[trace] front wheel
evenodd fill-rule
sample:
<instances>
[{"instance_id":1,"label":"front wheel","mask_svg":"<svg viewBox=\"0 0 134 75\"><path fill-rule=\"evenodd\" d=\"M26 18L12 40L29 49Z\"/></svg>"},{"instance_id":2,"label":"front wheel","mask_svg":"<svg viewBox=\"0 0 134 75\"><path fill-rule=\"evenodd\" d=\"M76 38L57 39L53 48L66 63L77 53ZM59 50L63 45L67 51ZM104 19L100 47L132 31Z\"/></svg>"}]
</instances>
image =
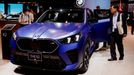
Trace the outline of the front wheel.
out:
<instances>
[{"instance_id":1,"label":"front wheel","mask_svg":"<svg viewBox=\"0 0 134 75\"><path fill-rule=\"evenodd\" d=\"M84 52L83 61L79 70L77 71L81 74L85 73L88 69L90 56L89 53L90 45L91 44L87 43L84 49Z\"/></svg>"}]
</instances>

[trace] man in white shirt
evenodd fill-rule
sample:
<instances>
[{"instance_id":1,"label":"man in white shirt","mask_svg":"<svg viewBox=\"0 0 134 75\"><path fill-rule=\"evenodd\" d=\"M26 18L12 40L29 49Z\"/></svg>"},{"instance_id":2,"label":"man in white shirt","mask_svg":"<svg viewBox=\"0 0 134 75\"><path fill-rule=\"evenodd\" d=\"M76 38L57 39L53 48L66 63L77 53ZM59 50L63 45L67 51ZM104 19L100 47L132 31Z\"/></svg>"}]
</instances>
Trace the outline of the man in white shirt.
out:
<instances>
[{"instance_id":1,"label":"man in white shirt","mask_svg":"<svg viewBox=\"0 0 134 75\"><path fill-rule=\"evenodd\" d=\"M113 25L112 32L116 31L114 30L117 29L117 21L119 13L120 12L116 12L113 16Z\"/></svg>"},{"instance_id":2,"label":"man in white shirt","mask_svg":"<svg viewBox=\"0 0 134 75\"><path fill-rule=\"evenodd\" d=\"M110 22L111 33L110 36L111 36L110 45L110 50L111 58L107 60L109 61L113 61L117 60L116 53L116 46L115 46L116 44L120 55L119 60L123 60L124 58L124 50L123 41L123 37L126 37L127 33L127 29L126 20L123 14L122 14L118 12L119 7L115 5L114 4L111 8L112 17L110 19L111 24ZM121 30L122 27L122 31L123 31L121 35L119 31ZM119 22L121 26L119 29Z\"/></svg>"}]
</instances>

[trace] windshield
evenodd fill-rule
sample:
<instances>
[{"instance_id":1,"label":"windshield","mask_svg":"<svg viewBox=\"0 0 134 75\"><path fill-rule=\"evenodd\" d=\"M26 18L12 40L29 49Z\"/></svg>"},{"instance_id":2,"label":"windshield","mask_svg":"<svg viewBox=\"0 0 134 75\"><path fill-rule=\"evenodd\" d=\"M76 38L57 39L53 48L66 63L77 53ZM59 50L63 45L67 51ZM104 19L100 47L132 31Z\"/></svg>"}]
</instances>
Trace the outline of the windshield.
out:
<instances>
[{"instance_id":1,"label":"windshield","mask_svg":"<svg viewBox=\"0 0 134 75\"><path fill-rule=\"evenodd\" d=\"M57 22L76 22L80 23L84 22L84 10L80 9L61 9L59 10L50 10L45 13L39 18L38 22L44 22L48 21Z\"/></svg>"}]
</instances>

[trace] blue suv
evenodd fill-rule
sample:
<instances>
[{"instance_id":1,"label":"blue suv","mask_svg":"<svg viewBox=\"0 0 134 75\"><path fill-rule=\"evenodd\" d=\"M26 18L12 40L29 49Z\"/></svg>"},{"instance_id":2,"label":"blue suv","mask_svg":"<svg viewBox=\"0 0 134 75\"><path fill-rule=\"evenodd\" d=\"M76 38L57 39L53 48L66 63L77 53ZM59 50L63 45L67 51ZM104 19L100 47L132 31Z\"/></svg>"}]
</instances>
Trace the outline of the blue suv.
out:
<instances>
[{"instance_id":1,"label":"blue suv","mask_svg":"<svg viewBox=\"0 0 134 75\"><path fill-rule=\"evenodd\" d=\"M95 19L91 10L82 8L83 9L52 9L48 10L42 14L42 15L36 22L26 26L19 29L13 34L13 39L12 37L10 42L11 48L11 52L12 52L10 61L14 64L20 65L20 66L28 68L44 70L57 71L76 71L80 73L84 73L88 70L89 60L94 50L94 44L95 42L106 41L108 37L107 33L106 32L109 25L109 21L101 22L99 22Z\"/></svg>"}]
</instances>

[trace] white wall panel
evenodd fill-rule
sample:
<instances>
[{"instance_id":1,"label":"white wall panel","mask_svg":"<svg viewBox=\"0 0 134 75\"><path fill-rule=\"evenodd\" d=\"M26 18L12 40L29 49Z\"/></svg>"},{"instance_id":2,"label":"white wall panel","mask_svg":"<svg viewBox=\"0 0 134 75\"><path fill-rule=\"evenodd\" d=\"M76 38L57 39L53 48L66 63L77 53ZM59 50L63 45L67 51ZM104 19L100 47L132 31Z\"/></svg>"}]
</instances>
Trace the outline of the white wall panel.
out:
<instances>
[{"instance_id":1,"label":"white wall panel","mask_svg":"<svg viewBox=\"0 0 134 75\"><path fill-rule=\"evenodd\" d=\"M96 6L100 6L102 10L103 9L109 9L110 7L110 0L86 0L85 7L84 5L85 8L96 9Z\"/></svg>"}]
</instances>

